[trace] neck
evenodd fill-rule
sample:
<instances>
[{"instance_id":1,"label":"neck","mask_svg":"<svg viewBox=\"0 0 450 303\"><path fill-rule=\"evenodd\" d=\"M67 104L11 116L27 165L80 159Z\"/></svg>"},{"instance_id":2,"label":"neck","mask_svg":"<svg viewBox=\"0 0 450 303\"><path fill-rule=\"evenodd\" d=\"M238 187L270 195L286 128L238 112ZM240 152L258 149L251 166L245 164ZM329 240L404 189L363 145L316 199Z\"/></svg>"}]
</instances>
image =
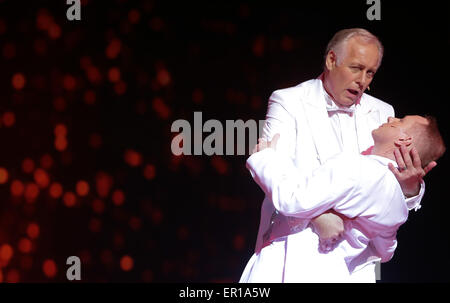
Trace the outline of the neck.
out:
<instances>
[{"instance_id":1,"label":"neck","mask_svg":"<svg viewBox=\"0 0 450 303\"><path fill-rule=\"evenodd\" d=\"M395 147L389 147L376 144L375 144L373 149L372 150L371 154L383 157L396 161L394 154Z\"/></svg>"}]
</instances>

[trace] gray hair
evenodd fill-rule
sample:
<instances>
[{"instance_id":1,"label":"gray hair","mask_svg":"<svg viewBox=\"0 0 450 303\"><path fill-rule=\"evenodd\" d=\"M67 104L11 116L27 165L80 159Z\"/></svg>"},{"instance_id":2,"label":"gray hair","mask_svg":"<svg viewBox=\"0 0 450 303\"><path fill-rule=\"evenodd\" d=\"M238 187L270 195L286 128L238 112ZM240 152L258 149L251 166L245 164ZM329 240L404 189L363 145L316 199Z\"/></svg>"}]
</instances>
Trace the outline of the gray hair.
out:
<instances>
[{"instance_id":1,"label":"gray hair","mask_svg":"<svg viewBox=\"0 0 450 303\"><path fill-rule=\"evenodd\" d=\"M352 28L350 29L344 29L337 32L329 42L326 49L325 54L325 61L329 52L332 51L336 54L338 58L340 55L342 60L342 55L344 51L344 47L348 41L353 37L359 37L368 43L373 43L377 46L379 54L378 63L378 67L380 66L384 51L384 47L378 38L367 30L360 28Z\"/></svg>"}]
</instances>

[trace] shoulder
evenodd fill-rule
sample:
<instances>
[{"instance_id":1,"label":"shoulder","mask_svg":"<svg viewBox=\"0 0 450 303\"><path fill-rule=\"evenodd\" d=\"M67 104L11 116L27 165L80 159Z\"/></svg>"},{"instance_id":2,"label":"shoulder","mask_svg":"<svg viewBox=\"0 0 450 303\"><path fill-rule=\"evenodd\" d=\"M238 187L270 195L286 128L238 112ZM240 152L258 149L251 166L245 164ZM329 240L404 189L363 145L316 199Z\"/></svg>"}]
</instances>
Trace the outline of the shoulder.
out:
<instances>
[{"instance_id":1,"label":"shoulder","mask_svg":"<svg viewBox=\"0 0 450 303\"><path fill-rule=\"evenodd\" d=\"M271 94L270 99L275 101L279 101L287 103L300 100L304 97L309 95L321 81L318 79L313 79L301 83L295 86L276 90Z\"/></svg>"},{"instance_id":2,"label":"shoulder","mask_svg":"<svg viewBox=\"0 0 450 303\"><path fill-rule=\"evenodd\" d=\"M384 113L387 115L393 116L394 114L394 110L393 106L386 102L372 96L365 93L364 93L361 99L361 105L365 106L369 108L375 108Z\"/></svg>"}]
</instances>

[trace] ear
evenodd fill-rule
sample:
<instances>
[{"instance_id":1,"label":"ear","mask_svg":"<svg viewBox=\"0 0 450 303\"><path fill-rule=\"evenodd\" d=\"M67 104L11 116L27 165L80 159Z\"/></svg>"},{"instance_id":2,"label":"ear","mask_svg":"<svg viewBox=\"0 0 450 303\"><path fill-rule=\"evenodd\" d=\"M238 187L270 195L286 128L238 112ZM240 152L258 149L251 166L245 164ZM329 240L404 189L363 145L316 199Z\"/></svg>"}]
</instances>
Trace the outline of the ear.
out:
<instances>
[{"instance_id":1,"label":"ear","mask_svg":"<svg viewBox=\"0 0 450 303\"><path fill-rule=\"evenodd\" d=\"M394 141L395 146L399 147L403 145L403 146L408 147L412 144L412 137L409 135L405 133L403 133L403 135Z\"/></svg>"},{"instance_id":2,"label":"ear","mask_svg":"<svg viewBox=\"0 0 450 303\"><path fill-rule=\"evenodd\" d=\"M326 58L326 66L329 71L331 71L336 65L337 56L336 55L334 51L330 50L327 55Z\"/></svg>"}]
</instances>

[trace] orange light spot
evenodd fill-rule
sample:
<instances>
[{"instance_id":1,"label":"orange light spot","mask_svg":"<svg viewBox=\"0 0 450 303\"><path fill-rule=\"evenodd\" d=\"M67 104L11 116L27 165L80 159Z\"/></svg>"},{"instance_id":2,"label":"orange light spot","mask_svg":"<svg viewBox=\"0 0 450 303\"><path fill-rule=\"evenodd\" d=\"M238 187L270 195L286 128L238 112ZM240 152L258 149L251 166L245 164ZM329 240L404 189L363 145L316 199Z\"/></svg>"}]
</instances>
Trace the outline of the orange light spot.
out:
<instances>
[{"instance_id":1,"label":"orange light spot","mask_svg":"<svg viewBox=\"0 0 450 303\"><path fill-rule=\"evenodd\" d=\"M195 89L192 94L192 98L193 102L197 104L201 104L203 102L204 96L203 91L200 89Z\"/></svg>"},{"instance_id":2,"label":"orange light spot","mask_svg":"<svg viewBox=\"0 0 450 303\"><path fill-rule=\"evenodd\" d=\"M39 55L45 55L45 54L47 51L47 45L45 41L46 40L40 39L36 39L34 42L34 48L35 52Z\"/></svg>"},{"instance_id":3,"label":"orange light spot","mask_svg":"<svg viewBox=\"0 0 450 303\"><path fill-rule=\"evenodd\" d=\"M128 18L130 23L133 24L137 24L139 22L140 18L140 14L138 10L134 9L132 9L128 14Z\"/></svg>"},{"instance_id":4,"label":"orange light spot","mask_svg":"<svg viewBox=\"0 0 450 303\"><path fill-rule=\"evenodd\" d=\"M119 206L123 204L125 200L125 196L122 190L115 190L112 194L112 200L115 205Z\"/></svg>"},{"instance_id":5,"label":"orange light spot","mask_svg":"<svg viewBox=\"0 0 450 303\"><path fill-rule=\"evenodd\" d=\"M252 50L254 55L258 57L262 57L264 54L265 44L265 40L263 36L259 36L261 37L256 38L254 42L253 43Z\"/></svg>"},{"instance_id":6,"label":"orange light spot","mask_svg":"<svg viewBox=\"0 0 450 303\"><path fill-rule=\"evenodd\" d=\"M15 121L15 114L12 112L5 112L3 115L3 123L6 127L10 127L14 125Z\"/></svg>"},{"instance_id":7,"label":"orange light spot","mask_svg":"<svg viewBox=\"0 0 450 303\"><path fill-rule=\"evenodd\" d=\"M0 168L0 184L5 184L8 180L9 175L7 170L5 168L1 167Z\"/></svg>"},{"instance_id":8,"label":"orange light spot","mask_svg":"<svg viewBox=\"0 0 450 303\"><path fill-rule=\"evenodd\" d=\"M75 206L76 202L76 197L74 193L72 192L65 192L63 196L63 201L64 205L68 207L72 207Z\"/></svg>"},{"instance_id":9,"label":"orange light spot","mask_svg":"<svg viewBox=\"0 0 450 303\"><path fill-rule=\"evenodd\" d=\"M45 188L49 186L50 180L48 175L46 171L40 168L39 168L35 170L34 175L34 179L36 183L40 188Z\"/></svg>"},{"instance_id":10,"label":"orange light spot","mask_svg":"<svg viewBox=\"0 0 450 303\"><path fill-rule=\"evenodd\" d=\"M117 82L114 86L114 91L115 91L117 95L122 95L126 92L127 86L125 82L121 81Z\"/></svg>"},{"instance_id":11,"label":"orange light spot","mask_svg":"<svg viewBox=\"0 0 450 303\"><path fill-rule=\"evenodd\" d=\"M40 164L42 168L47 169L47 170L51 168L53 164L53 160L51 156L49 154L45 154L41 157L40 162Z\"/></svg>"},{"instance_id":12,"label":"orange light spot","mask_svg":"<svg viewBox=\"0 0 450 303\"><path fill-rule=\"evenodd\" d=\"M165 104L161 98L156 97L153 101L152 104L154 110L158 115L160 118L164 119L168 119L171 113L169 107Z\"/></svg>"},{"instance_id":13,"label":"orange light spot","mask_svg":"<svg viewBox=\"0 0 450 303\"><path fill-rule=\"evenodd\" d=\"M158 81L160 85L165 86L169 85L171 81L171 77L169 72L164 67L157 72L157 81Z\"/></svg>"},{"instance_id":14,"label":"orange light spot","mask_svg":"<svg viewBox=\"0 0 450 303\"><path fill-rule=\"evenodd\" d=\"M101 82L102 78L102 76L98 68L93 66L89 66L86 72L87 73L87 77L90 82L94 84L98 84Z\"/></svg>"},{"instance_id":15,"label":"orange light spot","mask_svg":"<svg viewBox=\"0 0 450 303\"><path fill-rule=\"evenodd\" d=\"M0 260L6 262L7 264L12 257L14 253L14 251L10 244L2 244L4 245L0 246Z\"/></svg>"},{"instance_id":16,"label":"orange light spot","mask_svg":"<svg viewBox=\"0 0 450 303\"><path fill-rule=\"evenodd\" d=\"M30 158L25 158L22 162L22 170L26 173L32 173L35 167L34 161Z\"/></svg>"},{"instance_id":17,"label":"orange light spot","mask_svg":"<svg viewBox=\"0 0 450 303\"><path fill-rule=\"evenodd\" d=\"M121 42L119 39L115 38L116 39L112 39L112 40L108 45L106 49L106 54L107 58L112 59L116 58L119 54L121 49Z\"/></svg>"},{"instance_id":18,"label":"orange light spot","mask_svg":"<svg viewBox=\"0 0 450 303\"><path fill-rule=\"evenodd\" d=\"M162 222L163 218L163 212L157 209L153 211L151 215L152 222L156 225L158 225Z\"/></svg>"},{"instance_id":19,"label":"orange light spot","mask_svg":"<svg viewBox=\"0 0 450 303\"><path fill-rule=\"evenodd\" d=\"M56 199L61 197L63 193L63 188L61 184L56 182L55 182L53 183L52 183L49 189L49 193L51 197Z\"/></svg>"},{"instance_id":20,"label":"orange light spot","mask_svg":"<svg viewBox=\"0 0 450 303\"><path fill-rule=\"evenodd\" d=\"M74 77L70 75L65 75L63 79L63 86L66 90L71 91L75 89L76 87L76 81L75 77Z\"/></svg>"},{"instance_id":21,"label":"orange light spot","mask_svg":"<svg viewBox=\"0 0 450 303\"><path fill-rule=\"evenodd\" d=\"M133 258L127 255L126 255L122 257L120 261L120 266L123 271L128 271L132 270L133 266L134 266L134 262Z\"/></svg>"},{"instance_id":22,"label":"orange light spot","mask_svg":"<svg viewBox=\"0 0 450 303\"><path fill-rule=\"evenodd\" d=\"M236 235L233 240L233 245L235 250L239 251L243 249L245 244L245 238L241 235Z\"/></svg>"},{"instance_id":23,"label":"orange light spot","mask_svg":"<svg viewBox=\"0 0 450 303\"><path fill-rule=\"evenodd\" d=\"M34 183L28 183L25 187L24 197L25 197L27 203L34 203L36 199L39 194L39 187Z\"/></svg>"},{"instance_id":24,"label":"orange light spot","mask_svg":"<svg viewBox=\"0 0 450 303\"><path fill-rule=\"evenodd\" d=\"M81 180L77 182L76 187L76 191L79 196L86 196L89 192L89 185L86 181L82 180Z\"/></svg>"},{"instance_id":25,"label":"orange light spot","mask_svg":"<svg viewBox=\"0 0 450 303\"><path fill-rule=\"evenodd\" d=\"M43 262L43 264L42 269L45 276L49 278L53 278L56 276L57 272L57 267L55 262L51 259L48 259Z\"/></svg>"},{"instance_id":26,"label":"orange light spot","mask_svg":"<svg viewBox=\"0 0 450 303\"><path fill-rule=\"evenodd\" d=\"M38 29L43 30L48 30L53 21L53 19L45 10L41 10L38 14L36 22L37 24Z\"/></svg>"},{"instance_id":27,"label":"orange light spot","mask_svg":"<svg viewBox=\"0 0 450 303\"><path fill-rule=\"evenodd\" d=\"M61 27L57 24L56 23L52 23L48 29L48 34L51 39L57 39L61 36L62 30L61 32Z\"/></svg>"},{"instance_id":28,"label":"orange light spot","mask_svg":"<svg viewBox=\"0 0 450 303\"><path fill-rule=\"evenodd\" d=\"M97 233L101 231L101 225L102 225L100 220L96 218L92 218L89 223L89 228L92 232Z\"/></svg>"},{"instance_id":29,"label":"orange light spot","mask_svg":"<svg viewBox=\"0 0 450 303\"><path fill-rule=\"evenodd\" d=\"M23 253L27 253L31 252L32 246L32 242L27 238L21 238L18 243L18 250Z\"/></svg>"},{"instance_id":30,"label":"orange light spot","mask_svg":"<svg viewBox=\"0 0 450 303\"><path fill-rule=\"evenodd\" d=\"M217 172L217 173L222 175L228 173L228 169L229 170L227 161L222 158L222 157L219 156L215 156L211 158L211 163Z\"/></svg>"},{"instance_id":31,"label":"orange light spot","mask_svg":"<svg viewBox=\"0 0 450 303\"><path fill-rule=\"evenodd\" d=\"M129 165L133 167L134 167L138 166L142 164L142 157L141 153L131 149L129 149L125 151L124 158L125 162Z\"/></svg>"},{"instance_id":32,"label":"orange light spot","mask_svg":"<svg viewBox=\"0 0 450 303\"><path fill-rule=\"evenodd\" d=\"M155 166L150 164L147 164L144 169L144 170L143 174L146 179L151 180L155 178L156 174Z\"/></svg>"},{"instance_id":33,"label":"orange light spot","mask_svg":"<svg viewBox=\"0 0 450 303\"><path fill-rule=\"evenodd\" d=\"M105 208L105 204L102 200L98 199L95 199L92 204L93 211L96 213L100 214L104 212Z\"/></svg>"},{"instance_id":34,"label":"orange light spot","mask_svg":"<svg viewBox=\"0 0 450 303\"><path fill-rule=\"evenodd\" d=\"M142 224L141 219L137 217L132 217L129 221L130 228L136 231L140 229Z\"/></svg>"},{"instance_id":35,"label":"orange light spot","mask_svg":"<svg viewBox=\"0 0 450 303\"><path fill-rule=\"evenodd\" d=\"M11 82L14 89L20 90L24 88L26 82L25 77L23 74L19 73L15 73L12 78Z\"/></svg>"},{"instance_id":36,"label":"orange light spot","mask_svg":"<svg viewBox=\"0 0 450 303\"><path fill-rule=\"evenodd\" d=\"M66 136L67 134L67 127L63 124L57 124L54 129L54 132L55 136Z\"/></svg>"},{"instance_id":37,"label":"orange light spot","mask_svg":"<svg viewBox=\"0 0 450 303\"><path fill-rule=\"evenodd\" d=\"M110 82L115 83L119 81L121 76L120 70L117 67L113 67L109 69L108 74L108 78Z\"/></svg>"},{"instance_id":38,"label":"orange light spot","mask_svg":"<svg viewBox=\"0 0 450 303\"><path fill-rule=\"evenodd\" d=\"M63 112L66 108L66 102L64 98L62 97L58 97L54 99L53 104L54 107L56 111Z\"/></svg>"},{"instance_id":39,"label":"orange light spot","mask_svg":"<svg viewBox=\"0 0 450 303\"><path fill-rule=\"evenodd\" d=\"M12 78L12 85L14 89L19 90L23 89L26 83L26 81L25 76L21 73L15 73Z\"/></svg>"},{"instance_id":40,"label":"orange light spot","mask_svg":"<svg viewBox=\"0 0 450 303\"><path fill-rule=\"evenodd\" d=\"M103 172L99 172L96 177L96 187L97 193L100 197L105 198L108 194L113 184L113 178L109 175Z\"/></svg>"},{"instance_id":41,"label":"orange light spot","mask_svg":"<svg viewBox=\"0 0 450 303\"><path fill-rule=\"evenodd\" d=\"M64 151L67 147L68 143L66 137L59 136L55 138L54 145L56 150L60 151Z\"/></svg>"},{"instance_id":42,"label":"orange light spot","mask_svg":"<svg viewBox=\"0 0 450 303\"><path fill-rule=\"evenodd\" d=\"M23 184L20 180L16 180L12 181L10 189L12 195L17 197L23 195L24 190L25 188Z\"/></svg>"},{"instance_id":43,"label":"orange light spot","mask_svg":"<svg viewBox=\"0 0 450 303\"><path fill-rule=\"evenodd\" d=\"M9 270L6 276L6 282L9 283L18 283L20 280L20 275L19 271L15 269L10 269L12 270Z\"/></svg>"},{"instance_id":44,"label":"orange light spot","mask_svg":"<svg viewBox=\"0 0 450 303\"><path fill-rule=\"evenodd\" d=\"M36 239L39 236L40 232L40 228L38 224L34 223L30 223L28 226L26 231L28 236L32 239Z\"/></svg>"},{"instance_id":45,"label":"orange light spot","mask_svg":"<svg viewBox=\"0 0 450 303\"><path fill-rule=\"evenodd\" d=\"M91 105L95 104L96 98L96 93L92 90L87 90L84 95L84 100L86 104Z\"/></svg>"}]
</instances>

